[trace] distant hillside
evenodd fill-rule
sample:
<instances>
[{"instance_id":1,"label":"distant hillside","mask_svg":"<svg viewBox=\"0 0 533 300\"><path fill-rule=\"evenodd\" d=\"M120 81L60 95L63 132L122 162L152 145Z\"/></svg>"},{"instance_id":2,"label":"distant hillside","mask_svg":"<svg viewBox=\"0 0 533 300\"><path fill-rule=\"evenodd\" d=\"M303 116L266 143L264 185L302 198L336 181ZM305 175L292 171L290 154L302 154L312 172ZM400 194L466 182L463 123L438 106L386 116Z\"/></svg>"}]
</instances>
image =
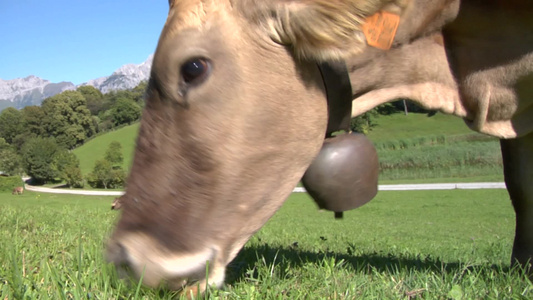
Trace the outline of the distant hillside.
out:
<instances>
[{"instance_id":1,"label":"distant hillside","mask_svg":"<svg viewBox=\"0 0 533 300\"><path fill-rule=\"evenodd\" d=\"M112 141L118 141L122 146L124 160L123 167L125 170L129 170L132 163L132 158L139 127L139 122L102 135L95 138L89 141L80 147L73 150L73 152L80 160L80 167L83 175L85 176L92 171L93 168L96 161L104 158L105 152Z\"/></svg>"},{"instance_id":2,"label":"distant hillside","mask_svg":"<svg viewBox=\"0 0 533 300\"><path fill-rule=\"evenodd\" d=\"M398 113L390 116L382 116L376 119L378 125L368 136L372 141L377 143L389 140L395 140L438 135L451 136L470 134L476 134L468 128L460 118L452 116L440 114L430 117L425 114L410 113L408 116ZM73 151L79 157L81 166L82 173L85 175L92 171L95 161L103 158L108 145L115 140L121 143L123 148L124 162L123 168L128 171L132 162L133 152L139 128L139 123L137 123L102 135L95 138Z\"/></svg>"}]
</instances>

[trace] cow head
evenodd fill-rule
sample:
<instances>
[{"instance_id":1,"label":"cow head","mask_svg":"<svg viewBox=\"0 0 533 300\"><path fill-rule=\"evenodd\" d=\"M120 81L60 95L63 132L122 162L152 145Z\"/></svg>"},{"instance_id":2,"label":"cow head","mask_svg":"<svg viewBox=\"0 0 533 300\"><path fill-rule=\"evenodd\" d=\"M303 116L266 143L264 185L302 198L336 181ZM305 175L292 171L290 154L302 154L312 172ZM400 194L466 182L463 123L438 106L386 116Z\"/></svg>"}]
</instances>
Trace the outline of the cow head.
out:
<instances>
[{"instance_id":1,"label":"cow head","mask_svg":"<svg viewBox=\"0 0 533 300\"><path fill-rule=\"evenodd\" d=\"M317 154L323 142L327 119L327 105L323 83L316 62L325 59L336 59L359 52L364 42L358 30L363 17L376 11L381 1L226 1L170 0L170 11L156 50L132 168L125 196L121 196L122 214L107 246L107 258L118 266L126 266L147 285L156 286L163 282L175 289L193 285L205 288L205 282L220 286L223 282L226 265L232 260L244 244L280 207Z\"/></svg>"}]
</instances>

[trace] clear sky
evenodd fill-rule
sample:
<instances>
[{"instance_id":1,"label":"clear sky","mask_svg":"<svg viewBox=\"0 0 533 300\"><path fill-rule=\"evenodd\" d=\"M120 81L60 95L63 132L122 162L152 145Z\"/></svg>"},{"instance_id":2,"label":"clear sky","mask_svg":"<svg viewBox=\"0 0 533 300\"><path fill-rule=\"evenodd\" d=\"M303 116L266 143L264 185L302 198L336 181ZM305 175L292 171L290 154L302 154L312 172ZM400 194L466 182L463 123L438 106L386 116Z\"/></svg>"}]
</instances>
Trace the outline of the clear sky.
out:
<instances>
[{"instance_id":1,"label":"clear sky","mask_svg":"<svg viewBox=\"0 0 533 300\"><path fill-rule=\"evenodd\" d=\"M55 82L68 81L78 84L100 77L107 76L122 65L129 63L140 64L154 51L168 12L168 0L0 0L0 79L8 80L33 75Z\"/></svg>"}]
</instances>

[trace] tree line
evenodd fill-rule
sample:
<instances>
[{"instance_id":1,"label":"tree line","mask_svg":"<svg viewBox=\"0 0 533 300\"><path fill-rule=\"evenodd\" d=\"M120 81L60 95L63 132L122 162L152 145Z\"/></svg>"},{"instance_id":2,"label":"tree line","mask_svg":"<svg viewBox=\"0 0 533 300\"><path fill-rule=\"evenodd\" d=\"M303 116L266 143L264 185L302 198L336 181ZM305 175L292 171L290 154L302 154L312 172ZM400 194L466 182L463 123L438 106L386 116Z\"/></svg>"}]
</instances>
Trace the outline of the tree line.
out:
<instances>
[{"instance_id":1,"label":"tree line","mask_svg":"<svg viewBox=\"0 0 533 300\"><path fill-rule=\"evenodd\" d=\"M141 82L138 86L130 90L116 91L104 94L92 86L82 86L73 91L66 91L44 100L40 106L27 106L20 110L10 107L3 110L0 114L0 171L9 175L20 175L25 173L39 183L45 183L60 179L72 187L80 187L86 182L95 187L121 187L124 183L124 173L114 160L105 158L97 162L93 171L87 178L82 178L78 159L70 150L80 146L93 136L139 120L144 102L144 95L148 82ZM401 100L390 104L384 104L351 120L351 130L367 134L376 126L375 118L381 115L386 115L403 111L407 112L406 102ZM411 105L410 110L422 112L420 108Z\"/></svg>"},{"instance_id":2,"label":"tree line","mask_svg":"<svg viewBox=\"0 0 533 300\"><path fill-rule=\"evenodd\" d=\"M41 106L27 106L20 110L10 107L3 110L0 114L0 171L8 175L20 175L25 173L38 183L45 183L59 179L63 180L70 186L78 186L83 184L79 167L79 160L70 150L80 146L93 136L139 120L144 102L144 95L147 83L143 82L132 90L115 91L103 94L97 89L91 86L83 86L71 91L66 91L46 99L42 102ZM106 161L105 166L115 172L114 176L122 177L122 180L111 180L111 186L123 181L124 175L119 172L116 162ZM88 183L95 186L108 187L109 179L103 184L93 177L87 179Z\"/></svg>"}]
</instances>

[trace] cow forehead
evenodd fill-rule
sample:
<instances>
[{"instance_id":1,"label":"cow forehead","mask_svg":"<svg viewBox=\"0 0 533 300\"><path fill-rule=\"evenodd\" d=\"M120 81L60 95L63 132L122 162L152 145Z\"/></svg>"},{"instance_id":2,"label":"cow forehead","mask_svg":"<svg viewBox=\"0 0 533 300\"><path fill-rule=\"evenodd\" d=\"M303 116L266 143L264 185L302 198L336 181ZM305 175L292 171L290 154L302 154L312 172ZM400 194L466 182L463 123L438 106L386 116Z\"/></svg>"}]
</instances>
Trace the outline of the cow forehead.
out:
<instances>
[{"instance_id":1,"label":"cow forehead","mask_svg":"<svg viewBox=\"0 0 533 300\"><path fill-rule=\"evenodd\" d=\"M212 17L214 14L224 12L230 7L229 2L225 1L201 0L176 0L174 1L170 1L170 7L169 12L165 26L165 30L164 34L167 38L172 36L185 28L196 28L200 29L206 26L208 16Z\"/></svg>"}]
</instances>

